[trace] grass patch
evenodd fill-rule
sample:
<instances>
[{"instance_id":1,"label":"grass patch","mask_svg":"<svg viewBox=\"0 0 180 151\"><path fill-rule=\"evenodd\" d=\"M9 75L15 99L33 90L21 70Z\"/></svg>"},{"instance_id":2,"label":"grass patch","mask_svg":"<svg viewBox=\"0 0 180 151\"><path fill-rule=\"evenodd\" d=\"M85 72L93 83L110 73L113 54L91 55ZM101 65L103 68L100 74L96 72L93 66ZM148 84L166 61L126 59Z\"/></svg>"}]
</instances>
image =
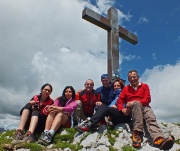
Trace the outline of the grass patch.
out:
<instances>
[{"instance_id":1,"label":"grass patch","mask_svg":"<svg viewBox=\"0 0 180 151\"><path fill-rule=\"evenodd\" d=\"M180 139L178 139L176 140L175 141L176 144L180 144Z\"/></svg>"},{"instance_id":2,"label":"grass patch","mask_svg":"<svg viewBox=\"0 0 180 151\"><path fill-rule=\"evenodd\" d=\"M122 147L122 151L138 151L135 149L131 146L127 145L127 146Z\"/></svg>"}]
</instances>

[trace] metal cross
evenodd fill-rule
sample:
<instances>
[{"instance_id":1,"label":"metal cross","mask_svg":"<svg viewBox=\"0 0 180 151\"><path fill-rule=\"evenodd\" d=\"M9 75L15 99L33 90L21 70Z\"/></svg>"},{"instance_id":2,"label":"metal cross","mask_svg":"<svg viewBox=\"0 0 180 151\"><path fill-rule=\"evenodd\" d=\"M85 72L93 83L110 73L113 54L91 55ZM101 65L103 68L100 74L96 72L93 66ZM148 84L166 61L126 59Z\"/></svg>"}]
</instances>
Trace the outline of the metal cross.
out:
<instances>
[{"instance_id":1,"label":"metal cross","mask_svg":"<svg viewBox=\"0 0 180 151\"><path fill-rule=\"evenodd\" d=\"M105 17L99 14L88 8L85 8L82 13L82 18L106 30L107 30L108 36L108 45L107 50L108 48L107 63L107 67L108 73L111 79L114 77L120 77L119 64L119 37L129 42L134 45L138 43L138 39L135 35L124 28L118 25L118 12L115 8L111 7L108 11L108 18Z\"/></svg>"}]
</instances>

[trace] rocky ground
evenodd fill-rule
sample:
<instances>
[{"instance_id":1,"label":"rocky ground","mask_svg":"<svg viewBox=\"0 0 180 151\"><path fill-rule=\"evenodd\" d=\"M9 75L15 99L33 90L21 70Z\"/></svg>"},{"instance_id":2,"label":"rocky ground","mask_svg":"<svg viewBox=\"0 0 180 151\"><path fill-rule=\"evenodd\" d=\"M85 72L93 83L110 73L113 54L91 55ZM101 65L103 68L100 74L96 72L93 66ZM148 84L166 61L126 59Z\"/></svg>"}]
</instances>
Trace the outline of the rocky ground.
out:
<instances>
[{"instance_id":1,"label":"rocky ground","mask_svg":"<svg viewBox=\"0 0 180 151\"><path fill-rule=\"evenodd\" d=\"M107 151L112 150L112 140L114 141L113 144L113 150L116 151L124 151L122 148L125 146L131 146L132 143L131 136L132 135L131 130L128 124L120 124L115 127L115 132L114 130L112 134L107 133L107 128L105 125L101 125L98 130L97 132L91 133L88 132L82 133L77 132L74 137L73 144L78 144L78 143L84 147L80 150L83 151ZM180 126L179 124L165 123L159 123L162 128L165 135L168 138L169 134L173 135L175 138L175 143L171 150L169 151L180 151ZM159 149L152 146L152 142L150 137L146 130L145 132L143 141L142 146L143 147L137 150L141 151L159 151ZM69 148L63 149L52 149L53 144L52 144L48 146L47 147L46 151L68 151L73 150ZM29 149L19 149L16 151L29 151ZM66 134L66 130L65 130L61 132L61 135Z\"/></svg>"}]
</instances>

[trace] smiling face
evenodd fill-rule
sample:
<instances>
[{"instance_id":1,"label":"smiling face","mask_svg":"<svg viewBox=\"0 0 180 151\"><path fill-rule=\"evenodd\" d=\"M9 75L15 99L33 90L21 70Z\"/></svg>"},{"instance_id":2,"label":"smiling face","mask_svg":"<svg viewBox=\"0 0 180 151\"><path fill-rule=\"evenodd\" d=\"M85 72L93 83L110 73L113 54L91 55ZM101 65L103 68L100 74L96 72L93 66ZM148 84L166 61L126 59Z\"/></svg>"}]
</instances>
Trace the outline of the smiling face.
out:
<instances>
[{"instance_id":1,"label":"smiling face","mask_svg":"<svg viewBox=\"0 0 180 151\"><path fill-rule=\"evenodd\" d=\"M110 78L105 78L101 80L103 86L107 88L111 86L110 82Z\"/></svg>"},{"instance_id":2,"label":"smiling face","mask_svg":"<svg viewBox=\"0 0 180 151\"><path fill-rule=\"evenodd\" d=\"M117 82L114 82L114 90L121 89L121 85L119 81L115 81Z\"/></svg>"},{"instance_id":3,"label":"smiling face","mask_svg":"<svg viewBox=\"0 0 180 151\"><path fill-rule=\"evenodd\" d=\"M139 82L139 77L137 73L138 72L133 71L131 72L129 72L128 76L128 80L133 87L134 87L138 86Z\"/></svg>"},{"instance_id":4,"label":"smiling face","mask_svg":"<svg viewBox=\"0 0 180 151\"><path fill-rule=\"evenodd\" d=\"M65 91L65 96L67 100L71 99L72 97L72 92L70 88L67 88Z\"/></svg>"},{"instance_id":5,"label":"smiling face","mask_svg":"<svg viewBox=\"0 0 180 151\"><path fill-rule=\"evenodd\" d=\"M87 81L86 79L85 85L84 83L85 89L87 92L92 92L94 85L94 84L93 80L88 79Z\"/></svg>"},{"instance_id":6,"label":"smiling face","mask_svg":"<svg viewBox=\"0 0 180 151\"><path fill-rule=\"evenodd\" d=\"M51 93L52 91L50 86L46 86L41 90L42 96L43 98L47 98Z\"/></svg>"}]
</instances>

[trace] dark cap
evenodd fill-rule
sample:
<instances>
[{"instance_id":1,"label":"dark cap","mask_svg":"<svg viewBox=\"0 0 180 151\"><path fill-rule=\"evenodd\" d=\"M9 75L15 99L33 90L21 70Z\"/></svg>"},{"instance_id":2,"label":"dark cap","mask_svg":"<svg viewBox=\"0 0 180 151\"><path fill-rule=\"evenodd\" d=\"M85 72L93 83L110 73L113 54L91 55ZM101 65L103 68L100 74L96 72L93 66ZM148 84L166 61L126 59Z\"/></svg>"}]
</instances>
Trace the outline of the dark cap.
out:
<instances>
[{"instance_id":1,"label":"dark cap","mask_svg":"<svg viewBox=\"0 0 180 151\"><path fill-rule=\"evenodd\" d=\"M109 75L107 74L102 74L101 76L101 80L108 78L109 78Z\"/></svg>"}]
</instances>

